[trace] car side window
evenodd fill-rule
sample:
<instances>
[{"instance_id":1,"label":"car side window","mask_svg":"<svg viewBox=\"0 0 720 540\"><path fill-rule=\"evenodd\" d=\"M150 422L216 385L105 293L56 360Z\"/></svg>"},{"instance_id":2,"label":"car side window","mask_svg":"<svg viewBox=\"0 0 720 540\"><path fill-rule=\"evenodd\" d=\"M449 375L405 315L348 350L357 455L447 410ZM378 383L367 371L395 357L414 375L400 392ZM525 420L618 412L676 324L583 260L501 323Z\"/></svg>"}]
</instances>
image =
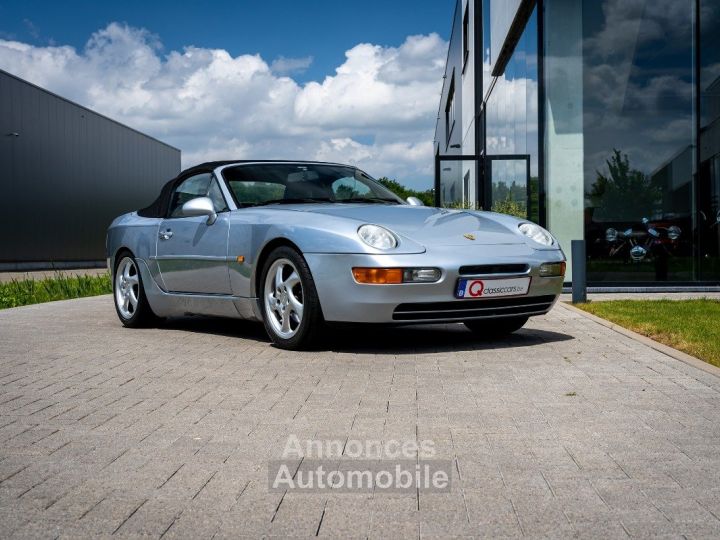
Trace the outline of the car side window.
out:
<instances>
[{"instance_id":1,"label":"car side window","mask_svg":"<svg viewBox=\"0 0 720 540\"><path fill-rule=\"evenodd\" d=\"M216 212L223 212L229 209L226 202L219 185L217 179L213 176L210 183L207 195L212 201Z\"/></svg>"},{"instance_id":2,"label":"car side window","mask_svg":"<svg viewBox=\"0 0 720 540\"><path fill-rule=\"evenodd\" d=\"M194 198L206 196L211 180L211 173L203 173L192 176L184 180L175 190L171 199L170 210L170 217L181 217L181 210L184 203Z\"/></svg>"}]
</instances>

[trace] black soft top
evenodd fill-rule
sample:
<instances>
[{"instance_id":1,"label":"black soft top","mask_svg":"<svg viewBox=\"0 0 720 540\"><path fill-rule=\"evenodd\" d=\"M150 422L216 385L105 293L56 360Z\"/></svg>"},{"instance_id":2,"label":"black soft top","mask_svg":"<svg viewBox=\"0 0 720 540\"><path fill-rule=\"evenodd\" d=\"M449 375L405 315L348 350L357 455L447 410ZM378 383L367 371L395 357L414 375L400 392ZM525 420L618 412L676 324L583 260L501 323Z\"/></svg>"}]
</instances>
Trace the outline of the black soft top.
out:
<instances>
[{"instance_id":1,"label":"black soft top","mask_svg":"<svg viewBox=\"0 0 720 540\"><path fill-rule=\"evenodd\" d=\"M162 218L166 217L172 193L176 185L186 178L197 173L210 172L217 168L225 165L249 163L320 163L322 162L295 160L225 160L223 161L213 161L205 162L182 171L174 178L164 185L157 199L148 206L137 211L137 214L142 217L155 218Z\"/></svg>"}]
</instances>

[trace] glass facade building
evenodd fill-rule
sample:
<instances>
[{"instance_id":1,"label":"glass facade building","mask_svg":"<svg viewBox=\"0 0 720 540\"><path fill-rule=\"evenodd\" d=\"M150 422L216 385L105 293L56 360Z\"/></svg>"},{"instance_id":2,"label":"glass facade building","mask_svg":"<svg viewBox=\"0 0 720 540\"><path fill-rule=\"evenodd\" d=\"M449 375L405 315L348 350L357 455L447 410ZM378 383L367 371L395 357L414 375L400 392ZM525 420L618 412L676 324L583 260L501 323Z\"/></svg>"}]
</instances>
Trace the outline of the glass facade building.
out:
<instances>
[{"instance_id":1,"label":"glass facade building","mask_svg":"<svg viewBox=\"0 0 720 540\"><path fill-rule=\"evenodd\" d=\"M445 111L449 88L454 94L453 119L463 129L448 131L444 115L439 114L436 132L436 197L439 204L471 206L520 214L551 229L569 254L570 240L586 239L588 282L599 286L637 285L714 286L720 284L720 3L709 0L457 0L440 111Z\"/></svg>"}]
</instances>

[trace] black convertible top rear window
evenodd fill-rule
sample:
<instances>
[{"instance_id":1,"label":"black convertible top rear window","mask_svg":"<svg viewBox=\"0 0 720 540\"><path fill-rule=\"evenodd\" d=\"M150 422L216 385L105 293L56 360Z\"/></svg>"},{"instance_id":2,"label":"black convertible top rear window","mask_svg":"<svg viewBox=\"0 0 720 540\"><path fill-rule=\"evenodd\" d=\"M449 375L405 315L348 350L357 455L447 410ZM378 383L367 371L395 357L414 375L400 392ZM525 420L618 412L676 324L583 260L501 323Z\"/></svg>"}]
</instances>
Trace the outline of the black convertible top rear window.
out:
<instances>
[{"instance_id":1,"label":"black convertible top rear window","mask_svg":"<svg viewBox=\"0 0 720 540\"><path fill-rule=\"evenodd\" d=\"M138 210L138 215L142 217L155 218L163 218L166 216L171 194L177 179L173 179L164 185L158 198L151 204L148 207Z\"/></svg>"}]
</instances>

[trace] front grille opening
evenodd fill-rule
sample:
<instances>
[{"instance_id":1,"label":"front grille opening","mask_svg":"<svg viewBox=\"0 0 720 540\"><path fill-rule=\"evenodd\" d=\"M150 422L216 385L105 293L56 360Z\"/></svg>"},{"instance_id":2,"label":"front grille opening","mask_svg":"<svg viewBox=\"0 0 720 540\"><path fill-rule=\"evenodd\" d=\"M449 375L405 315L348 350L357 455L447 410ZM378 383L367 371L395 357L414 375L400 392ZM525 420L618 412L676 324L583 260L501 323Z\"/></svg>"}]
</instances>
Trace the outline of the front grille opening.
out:
<instances>
[{"instance_id":1,"label":"front grille opening","mask_svg":"<svg viewBox=\"0 0 720 540\"><path fill-rule=\"evenodd\" d=\"M526 264L521 264L497 264L475 265L469 265L460 267L459 272L460 275L478 275L501 274L522 274L527 272L530 267Z\"/></svg>"},{"instance_id":2,"label":"front grille opening","mask_svg":"<svg viewBox=\"0 0 720 540\"><path fill-rule=\"evenodd\" d=\"M479 300L459 300L448 302L414 303L405 303L397 306L393 314L393 319L397 321L430 320L460 320L464 319L514 315L535 314L545 313L550 309L555 299L555 295L544 295L533 297L487 299Z\"/></svg>"}]
</instances>

